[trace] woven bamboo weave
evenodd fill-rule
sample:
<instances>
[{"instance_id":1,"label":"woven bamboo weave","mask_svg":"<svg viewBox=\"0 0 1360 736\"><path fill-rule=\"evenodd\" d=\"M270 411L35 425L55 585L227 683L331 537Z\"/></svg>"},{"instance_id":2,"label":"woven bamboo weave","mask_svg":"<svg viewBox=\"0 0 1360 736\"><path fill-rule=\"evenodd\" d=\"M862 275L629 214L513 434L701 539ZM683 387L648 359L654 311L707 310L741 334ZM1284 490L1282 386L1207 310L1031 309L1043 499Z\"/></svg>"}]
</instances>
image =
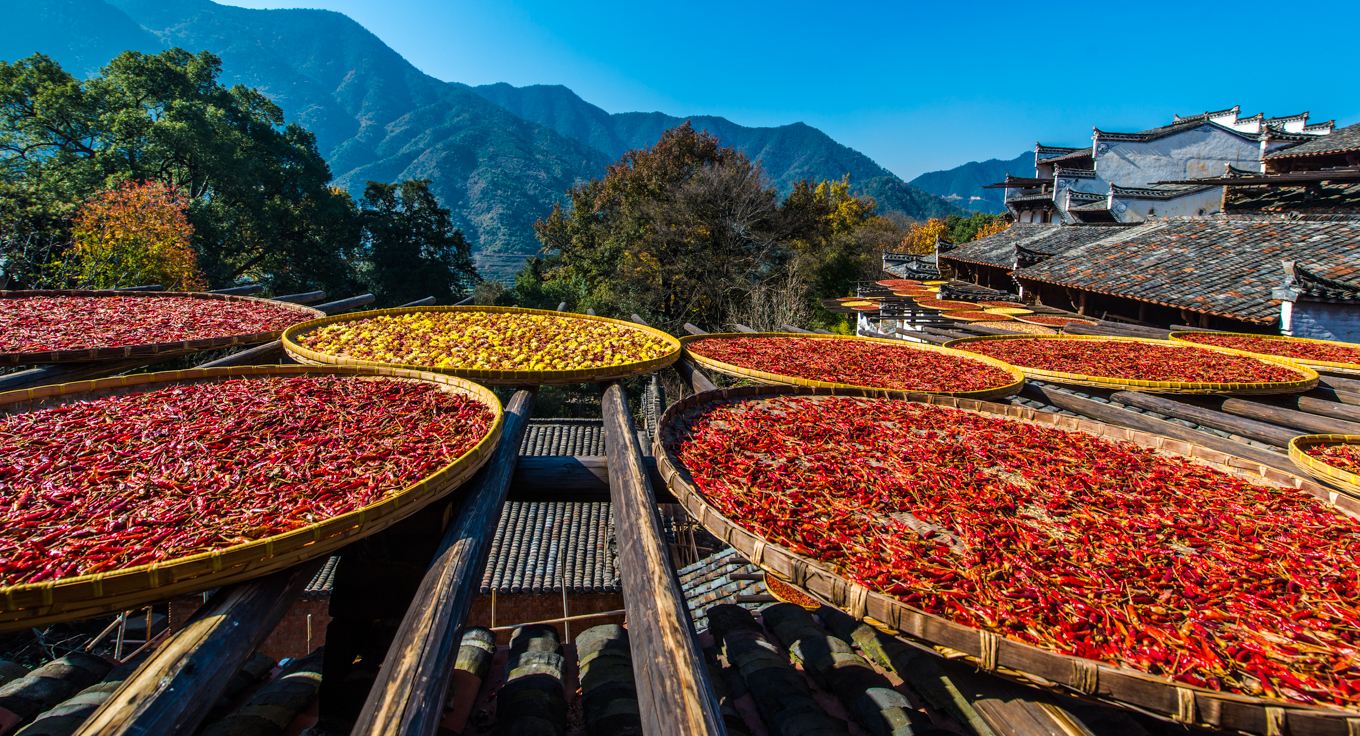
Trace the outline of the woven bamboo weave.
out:
<instances>
[{"instance_id":1,"label":"woven bamboo weave","mask_svg":"<svg viewBox=\"0 0 1360 736\"><path fill-rule=\"evenodd\" d=\"M1053 371L1022 366L1018 366L1027 377L1056 383L1109 389L1172 394L1218 394L1257 395L1298 393L1315 388L1320 378L1315 370L1287 359L1210 346L1194 346L1190 348L1253 358L1268 363L1287 368L1299 374L1297 380L1276 382L1178 381L1154 381ZM1026 335L1022 336L1000 335L962 338L945 343L945 347L968 351L970 346L981 342L1006 340L1085 341L1139 343L1167 347L1167 341L1143 338L1084 335Z\"/></svg>"},{"instance_id":2,"label":"woven bamboo weave","mask_svg":"<svg viewBox=\"0 0 1360 736\"><path fill-rule=\"evenodd\" d=\"M1193 331L1171 332L1169 339L1197 345L1204 345L1187 338L1188 335L1206 334L1225 335L1235 337L1261 338L1289 343L1319 344L1351 348L1358 347L1354 344L1327 340L1276 335L1264 335L1251 333L1221 332L1206 333ZM1289 357L1294 362L1311 367L1320 372L1356 376L1360 375L1360 363L1351 363L1317 360ZM1278 355L1272 357L1288 357Z\"/></svg>"},{"instance_id":3,"label":"woven bamboo weave","mask_svg":"<svg viewBox=\"0 0 1360 736\"><path fill-rule=\"evenodd\" d=\"M688 345L699 339L732 339L764 337L833 340L847 340L888 344L904 349L936 353L977 360L986 365L1006 371L1012 380L1001 386L970 391L940 392L946 395L976 398L1000 398L1014 395L1020 391L1024 382L1024 374L1016 367L995 359L933 345L908 342L896 339L833 335L770 332L766 333L713 333L683 337L680 341L686 348L685 355L700 365L722 374L737 378L751 379L761 383L839 389L870 389L898 395L907 393L883 387L863 386L795 377L734 365L698 354L688 349Z\"/></svg>"},{"instance_id":4,"label":"woven bamboo weave","mask_svg":"<svg viewBox=\"0 0 1360 736\"><path fill-rule=\"evenodd\" d=\"M438 306L432 307L397 308L328 317L292 326L282 334L282 343L289 356L301 363L313 365L337 365L362 368L395 368L440 372L494 385L554 385L613 380L655 372L674 363L680 355L680 342L674 337L659 330L632 322L584 314L511 307L477 306ZM499 370L395 364L355 359L315 351L298 344L300 335L324 326L379 317L433 312L531 314L609 323L621 329L643 332L665 340L668 345L667 352L659 357L617 365L567 370Z\"/></svg>"},{"instance_id":5,"label":"woven bamboo weave","mask_svg":"<svg viewBox=\"0 0 1360 736\"><path fill-rule=\"evenodd\" d=\"M285 533L237 545L152 564L37 583L0 587L0 632L127 609L266 575L331 553L357 539L382 531L457 488L477 471L492 456L503 424L501 404L490 390L465 380L435 373L394 369L369 370L296 366L241 366L211 369L191 369L75 382L0 393L0 413L15 414L102 396L140 392L178 383L217 382L235 378L312 375L381 376L428 383L479 401L495 414L487 435L469 452L398 493L390 494L368 506Z\"/></svg>"},{"instance_id":6,"label":"woven bamboo weave","mask_svg":"<svg viewBox=\"0 0 1360 736\"><path fill-rule=\"evenodd\" d=\"M1293 437L1288 446L1288 452L1291 459L1297 466L1309 475L1339 488L1360 498L1360 475L1329 464L1308 454L1308 448L1320 445L1337 444L1360 444L1360 435L1330 434L1312 434Z\"/></svg>"},{"instance_id":7,"label":"woven bamboo weave","mask_svg":"<svg viewBox=\"0 0 1360 736\"><path fill-rule=\"evenodd\" d=\"M0 353L0 365L25 365L74 362L98 362L147 358L172 357L189 353L262 343L278 339L283 330L220 337L137 345L83 349ZM296 310L299 322L324 316L323 312L306 306L247 296L192 292L146 292L78 290L50 290L8 291L0 290L0 299L21 299L29 297L58 297L62 296L93 297L160 298L171 297L270 304Z\"/></svg>"},{"instance_id":8,"label":"woven bamboo weave","mask_svg":"<svg viewBox=\"0 0 1360 736\"><path fill-rule=\"evenodd\" d=\"M961 658L985 670L1022 684L1132 709L1176 723L1268 736L1354 736L1360 728L1360 710L1308 705L1215 691L1092 660L1051 652L929 614L846 579L834 568L752 534L708 504L674 451L685 416L716 404L797 395L841 395L884 396L883 392L764 386L719 389L691 396L671 406L663 417L653 445L660 475L680 502L701 525L765 571L888 633L914 642L944 658ZM911 393L910 400L1008 418L1133 444L1197 462L1257 483L1300 490L1353 517L1360 517L1360 499L1336 492L1304 478L1183 441L1076 417L965 398Z\"/></svg>"}]
</instances>

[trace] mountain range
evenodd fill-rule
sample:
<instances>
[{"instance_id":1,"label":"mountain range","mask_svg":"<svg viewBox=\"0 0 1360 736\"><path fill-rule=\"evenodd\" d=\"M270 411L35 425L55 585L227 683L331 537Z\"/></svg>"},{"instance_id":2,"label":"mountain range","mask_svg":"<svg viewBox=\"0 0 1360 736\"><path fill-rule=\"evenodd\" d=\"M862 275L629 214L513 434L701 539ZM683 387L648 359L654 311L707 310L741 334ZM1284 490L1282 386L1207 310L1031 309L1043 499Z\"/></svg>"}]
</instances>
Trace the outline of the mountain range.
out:
<instances>
[{"instance_id":1,"label":"mountain range","mask_svg":"<svg viewBox=\"0 0 1360 736\"><path fill-rule=\"evenodd\" d=\"M920 218L959 211L952 204L907 183L859 152L802 123L773 127L746 127L716 116L677 117L660 113L608 113L561 86L468 85L440 80L421 72L370 32L343 14L321 10L255 10L217 4L208 0L0 0L0 11L13 31L0 35L0 59L13 60L41 51L78 76L90 76L123 49L154 52L173 47L210 51L223 59L223 82L257 87L279 104L289 119L313 131L339 185L358 193L368 180L431 179L434 191L475 246L479 265L490 274L505 276L538 247L531 227L576 183L598 176L627 150L651 146L665 130L688 120L760 162L773 184L785 193L800 179L837 179L849 174L854 191L876 197L880 210Z\"/></svg>"},{"instance_id":2,"label":"mountain range","mask_svg":"<svg viewBox=\"0 0 1360 736\"><path fill-rule=\"evenodd\" d=\"M910 185L941 197L958 207L978 212L997 213L1006 211L1003 202L1004 189L983 189L985 185L1002 181L1007 174L1018 176L1034 176L1034 153L1028 150L1011 160L991 159L979 162L970 162L951 169L924 173L910 181Z\"/></svg>"}]
</instances>

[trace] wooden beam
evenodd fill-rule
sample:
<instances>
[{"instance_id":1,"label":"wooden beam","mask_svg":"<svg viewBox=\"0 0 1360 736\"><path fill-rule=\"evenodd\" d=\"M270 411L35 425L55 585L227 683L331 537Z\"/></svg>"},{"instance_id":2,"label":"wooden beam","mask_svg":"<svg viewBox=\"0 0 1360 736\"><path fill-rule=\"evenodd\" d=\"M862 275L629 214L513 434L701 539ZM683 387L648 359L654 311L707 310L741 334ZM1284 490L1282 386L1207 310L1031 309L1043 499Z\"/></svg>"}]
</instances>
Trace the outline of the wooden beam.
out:
<instances>
[{"instance_id":1,"label":"wooden beam","mask_svg":"<svg viewBox=\"0 0 1360 736\"><path fill-rule=\"evenodd\" d=\"M1276 446L1285 447L1298 432L1277 425L1236 416L1175 399L1132 391L1116 391L1109 396L1111 400L1227 432Z\"/></svg>"},{"instance_id":2,"label":"wooden beam","mask_svg":"<svg viewBox=\"0 0 1360 736\"><path fill-rule=\"evenodd\" d=\"M1264 397L1275 403L1313 414L1355 422L1360 422L1360 407L1350 405L1331 400L1327 400L1308 395L1293 395L1277 397Z\"/></svg>"},{"instance_id":3,"label":"wooden beam","mask_svg":"<svg viewBox=\"0 0 1360 736\"><path fill-rule=\"evenodd\" d=\"M739 323L734 323L733 326L736 331L744 333L756 333L756 330L746 325Z\"/></svg>"},{"instance_id":4,"label":"wooden beam","mask_svg":"<svg viewBox=\"0 0 1360 736\"><path fill-rule=\"evenodd\" d=\"M194 733L225 689L229 681L275 627L319 566L318 561L273 574L260 580L221 589L191 617L185 627L167 640L84 722L76 733L82 736L102 734L155 734Z\"/></svg>"},{"instance_id":5,"label":"wooden beam","mask_svg":"<svg viewBox=\"0 0 1360 736\"><path fill-rule=\"evenodd\" d=\"M708 334L709 332L688 322L683 325L683 329L689 334L694 335Z\"/></svg>"},{"instance_id":6,"label":"wooden beam","mask_svg":"<svg viewBox=\"0 0 1360 736\"><path fill-rule=\"evenodd\" d=\"M317 290L313 291L270 297L275 301L277 301L307 305L322 301L326 298L327 294L324 290Z\"/></svg>"},{"instance_id":7,"label":"wooden beam","mask_svg":"<svg viewBox=\"0 0 1360 736\"><path fill-rule=\"evenodd\" d=\"M1319 415L1311 413L1238 398L1226 398L1215 402L1219 410L1234 415L1278 425L1297 430L1299 434L1314 433L1360 434L1360 423L1339 418Z\"/></svg>"},{"instance_id":8,"label":"wooden beam","mask_svg":"<svg viewBox=\"0 0 1360 736\"><path fill-rule=\"evenodd\" d=\"M474 297L470 295L456 302L455 302L453 306L467 306L472 304Z\"/></svg>"},{"instance_id":9,"label":"wooden beam","mask_svg":"<svg viewBox=\"0 0 1360 736\"><path fill-rule=\"evenodd\" d=\"M493 457L461 493L467 499L446 531L439 548L399 628L352 732L359 734L436 734L442 716L462 627L478 587L527 426L533 402L533 390L516 391L505 411L505 426Z\"/></svg>"},{"instance_id":10,"label":"wooden beam","mask_svg":"<svg viewBox=\"0 0 1360 736\"><path fill-rule=\"evenodd\" d=\"M697 734L725 734L725 727L708 676L708 668L694 632L688 609L671 563L657 511L657 502L642 462L642 453L623 387L616 382L605 389L602 404L620 574L622 582L639 708L644 732L650 736Z\"/></svg>"},{"instance_id":11,"label":"wooden beam","mask_svg":"<svg viewBox=\"0 0 1360 736\"><path fill-rule=\"evenodd\" d=\"M226 288L211 290L209 293L231 295L249 295L261 293L264 289L263 285L256 283L249 283Z\"/></svg>"},{"instance_id":12,"label":"wooden beam","mask_svg":"<svg viewBox=\"0 0 1360 736\"><path fill-rule=\"evenodd\" d=\"M781 329L787 332L814 334L810 331L794 325L785 323L781 325Z\"/></svg>"},{"instance_id":13,"label":"wooden beam","mask_svg":"<svg viewBox=\"0 0 1360 736\"><path fill-rule=\"evenodd\" d=\"M1245 458L1285 472L1294 473L1297 469L1286 455L1190 428L1113 405L1079 397L1051 386L1032 383L1026 383L1021 392L1022 396L1039 401L1100 421L1181 440Z\"/></svg>"},{"instance_id":14,"label":"wooden beam","mask_svg":"<svg viewBox=\"0 0 1360 736\"><path fill-rule=\"evenodd\" d=\"M514 471L508 493L508 501L609 500L609 477L607 456L529 456L520 457ZM656 468L654 457L647 456L642 460L648 476L657 492L659 503L679 503L665 487Z\"/></svg>"},{"instance_id":15,"label":"wooden beam","mask_svg":"<svg viewBox=\"0 0 1360 736\"><path fill-rule=\"evenodd\" d=\"M1319 385L1326 386L1337 390L1355 392L1360 392L1360 380L1338 376L1324 374L1321 375Z\"/></svg>"}]
</instances>

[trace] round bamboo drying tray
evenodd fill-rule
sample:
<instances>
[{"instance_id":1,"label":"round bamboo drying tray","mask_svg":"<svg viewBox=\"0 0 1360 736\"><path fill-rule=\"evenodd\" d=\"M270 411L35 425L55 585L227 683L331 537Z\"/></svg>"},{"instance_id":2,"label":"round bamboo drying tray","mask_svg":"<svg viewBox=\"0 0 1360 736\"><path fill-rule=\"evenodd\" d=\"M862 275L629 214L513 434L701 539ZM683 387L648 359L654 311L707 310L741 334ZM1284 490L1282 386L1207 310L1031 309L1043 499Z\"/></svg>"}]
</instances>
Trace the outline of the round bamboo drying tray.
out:
<instances>
[{"instance_id":1,"label":"round bamboo drying tray","mask_svg":"<svg viewBox=\"0 0 1360 736\"><path fill-rule=\"evenodd\" d=\"M445 390L474 397L495 413L487 435L469 452L398 493L390 494L371 505L292 531L220 549L114 571L11 586L0 586L0 632L23 629L54 622L79 619L107 612L123 610L266 575L330 553L358 539L386 529L457 488L485 464L494 451L503 423L501 403L489 389L456 377L428 372L397 369L362 370L353 368L274 365L181 370L66 383L0 393L0 413L13 414L106 395L134 393L177 383L216 382L235 378L310 375L381 376L436 384Z\"/></svg>"},{"instance_id":2,"label":"round bamboo drying tray","mask_svg":"<svg viewBox=\"0 0 1360 736\"><path fill-rule=\"evenodd\" d=\"M1009 315L998 313L994 313L990 310L950 310L941 312L939 316L950 319L967 322L1002 321L1006 321L1010 319Z\"/></svg>"},{"instance_id":3,"label":"round bamboo drying tray","mask_svg":"<svg viewBox=\"0 0 1360 736\"><path fill-rule=\"evenodd\" d=\"M748 532L708 504L673 451L679 416L710 404L793 395L843 395L882 396L880 392L791 387L749 386L705 392L679 401L664 413L653 443L661 477L687 511L700 524L766 572L891 635L913 641L942 657L965 660L978 668L1022 684L1136 710L1174 723L1267 736L1354 736L1360 728L1360 710L1321 705L1309 705L1215 691L1092 660L1051 652L932 615L845 579L836 569ZM1184 457L1258 483L1300 490L1352 517L1360 517L1360 501L1304 478L1183 441L1086 419L966 398L911 393L910 400L1024 421L1061 430L1080 431L1117 441L1125 441L1171 455Z\"/></svg>"},{"instance_id":4,"label":"round bamboo drying tray","mask_svg":"<svg viewBox=\"0 0 1360 736\"><path fill-rule=\"evenodd\" d=\"M1228 333L1217 332L1181 331L1171 333L1169 339L1197 345L1207 345L1186 338L1187 335L1204 334L1226 335L1233 337L1243 337L1258 338L1289 343L1308 343L1338 346L1352 348L1360 347L1354 344L1320 339L1232 332ZM1332 373L1340 375L1360 376L1360 363L1350 363L1307 359L1288 356L1273 355L1275 357L1284 357L1297 363L1308 366L1324 373ZM1253 353L1261 355L1272 355L1266 353Z\"/></svg>"},{"instance_id":5,"label":"round bamboo drying tray","mask_svg":"<svg viewBox=\"0 0 1360 736\"><path fill-rule=\"evenodd\" d=\"M1288 453L1294 464L1309 475L1313 477L1331 484L1353 495L1360 497L1360 474L1339 468L1307 454L1307 449L1312 446L1328 444L1353 444L1360 445L1360 435L1330 434L1311 434L1294 437L1288 445Z\"/></svg>"},{"instance_id":6,"label":"round bamboo drying tray","mask_svg":"<svg viewBox=\"0 0 1360 736\"><path fill-rule=\"evenodd\" d=\"M292 326L282 334L284 350L299 363L314 365L338 365L362 368L397 368L422 371L433 371L462 377L493 385L512 385L565 384L614 380L653 372L673 364L680 356L680 343L676 338L662 331L637 323L584 314L511 307L477 306L438 306L432 307L396 308L328 317ZM314 351L297 343L298 337L307 332L327 325L370 318L424 312L472 312L534 314L615 324L621 328L647 333L666 340L669 349L664 355L644 361L636 361L619 365L567 370L501 370L392 364L356 359Z\"/></svg>"},{"instance_id":7,"label":"round bamboo drying tray","mask_svg":"<svg viewBox=\"0 0 1360 736\"><path fill-rule=\"evenodd\" d=\"M170 357L196 352L267 342L279 338L283 330L218 337L125 346L64 350L0 353L0 365L22 365L75 362L88 362ZM0 290L0 299L19 299L29 297L118 297L141 298L169 297L261 303L297 310L299 322L325 316L323 312L306 306L246 296L192 292L139 292L108 290L46 290L8 291Z\"/></svg>"},{"instance_id":8,"label":"round bamboo drying tray","mask_svg":"<svg viewBox=\"0 0 1360 736\"><path fill-rule=\"evenodd\" d=\"M916 300L916 304L922 308L937 311L975 311L977 307L976 303L954 300L943 300L931 298L922 298Z\"/></svg>"},{"instance_id":9,"label":"round bamboo drying tray","mask_svg":"<svg viewBox=\"0 0 1360 736\"><path fill-rule=\"evenodd\" d=\"M1034 313L1033 310L1017 307L987 307L982 310L989 313L1002 314L1012 316L1030 315Z\"/></svg>"},{"instance_id":10,"label":"round bamboo drying tray","mask_svg":"<svg viewBox=\"0 0 1360 736\"><path fill-rule=\"evenodd\" d=\"M863 341L888 344L905 349L939 353L980 360L986 365L1006 371L1012 380L1003 386L972 391L939 392L946 395L987 399L1007 397L1019 392L1024 382L1024 373L1017 368L999 360L929 344L914 343L888 338L875 338L854 336L772 332L768 333L714 333L686 336L679 341L686 347L685 355L699 365L730 377L748 379L768 384L840 389L858 389L876 391L884 395L899 395L907 393L901 390L800 378L738 366L697 354L687 348L689 344L702 338L731 339L758 337L783 337L807 339Z\"/></svg>"},{"instance_id":11,"label":"round bamboo drying tray","mask_svg":"<svg viewBox=\"0 0 1360 736\"><path fill-rule=\"evenodd\" d=\"M1290 369L1298 373L1300 377L1295 381L1269 382L1186 381L1154 381L1062 372L1018 366L1027 377L1057 383L1109 389L1174 394L1222 394L1255 395L1299 393L1314 388L1320 379L1316 371L1287 359L1207 346L1195 346L1191 348L1248 357ZM968 345L986 341L1011 340L1095 341L1140 343L1166 347L1168 341L1142 338L1082 335L998 335L961 338L945 343L945 347L968 351Z\"/></svg>"}]
</instances>

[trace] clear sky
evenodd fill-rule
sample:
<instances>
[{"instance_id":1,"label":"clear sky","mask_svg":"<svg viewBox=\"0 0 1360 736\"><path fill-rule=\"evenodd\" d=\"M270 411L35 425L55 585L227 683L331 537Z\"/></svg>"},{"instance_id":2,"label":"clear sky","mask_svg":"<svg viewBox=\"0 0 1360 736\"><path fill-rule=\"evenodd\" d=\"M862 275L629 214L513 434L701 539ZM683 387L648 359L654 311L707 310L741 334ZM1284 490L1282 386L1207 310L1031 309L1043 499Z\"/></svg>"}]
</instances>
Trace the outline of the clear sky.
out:
<instances>
[{"instance_id":1,"label":"clear sky","mask_svg":"<svg viewBox=\"0 0 1360 736\"><path fill-rule=\"evenodd\" d=\"M1169 122L1171 116L1241 105L1243 114L1288 115L1308 109L1316 120L1360 121L1360 78L1352 57L1355 29L1360 27L1360 2L1209 2L1202 0L1076 3L975 0L971 2L802 2L576 2L524 0L220 0L249 8L319 7L343 12L371 30L420 69L440 79L467 83L562 84L609 112L658 110L677 115L717 114L746 125L775 125L799 121L817 126L907 179L926 171L986 158L1011 158L1041 141L1058 145L1088 143L1092 125L1107 130L1135 130Z\"/></svg>"}]
</instances>

